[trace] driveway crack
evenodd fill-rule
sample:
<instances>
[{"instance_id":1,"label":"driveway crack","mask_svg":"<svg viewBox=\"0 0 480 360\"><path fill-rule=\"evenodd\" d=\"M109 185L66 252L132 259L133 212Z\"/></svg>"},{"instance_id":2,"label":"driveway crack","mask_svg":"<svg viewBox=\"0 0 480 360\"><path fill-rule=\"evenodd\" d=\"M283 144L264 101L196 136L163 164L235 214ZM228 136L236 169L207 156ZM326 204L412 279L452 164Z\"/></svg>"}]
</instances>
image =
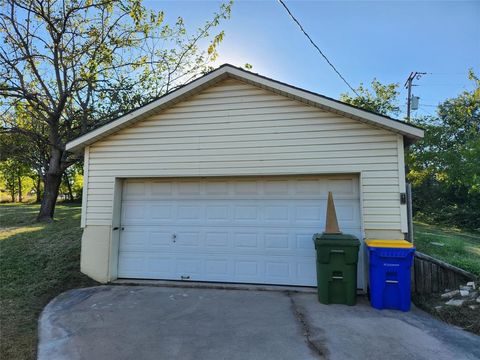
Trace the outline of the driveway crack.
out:
<instances>
[{"instance_id":1,"label":"driveway crack","mask_svg":"<svg viewBox=\"0 0 480 360\"><path fill-rule=\"evenodd\" d=\"M306 316L303 308L296 303L292 291L285 291L286 294L290 300L291 306L292 311L296 319L302 328L302 332L307 344L312 351L321 359L328 360L329 356L329 351L325 344L325 340L316 335L317 336L312 336L312 326L309 322ZM323 330L313 327L317 333Z\"/></svg>"}]
</instances>

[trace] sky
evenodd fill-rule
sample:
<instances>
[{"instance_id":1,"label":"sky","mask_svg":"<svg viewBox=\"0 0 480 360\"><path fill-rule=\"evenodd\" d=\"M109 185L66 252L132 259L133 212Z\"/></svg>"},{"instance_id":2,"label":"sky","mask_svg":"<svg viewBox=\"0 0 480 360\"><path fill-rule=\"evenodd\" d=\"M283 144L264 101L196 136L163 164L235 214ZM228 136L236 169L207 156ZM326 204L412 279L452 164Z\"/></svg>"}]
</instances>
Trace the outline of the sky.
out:
<instances>
[{"instance_id":1,"label":"sky","mask_svg":"<svg viewBox=\"0 0 480 360\"><path fill-rule=\"evenodd\" d=\"M436 105L444 100L474 86L468 78L468 69L472 68L480 76L480 0L463 2L458 1L313 1L284 0L294 15L328 58L355 89L361 83L368 84L375 78L383 83L400 83L399 104L403 111L398 117L403 119L406 109L406 91L403 86L411 71L427 72L421 79L414 82L413 94L420 97L420 109L412 112L413 116L434 114ZM236 0L233 6L231 18L219 27L225 31L225 37L218 49L219 55L216 65L227 63L239 66L249 63L253 66L253 72L337 99L349 89L308 41L277 0L252 1ZM180 15L185 19L187 26L195 29L209 19L222 2L214 1L169 1L147 0L145 6L165 10L167 20Z\"/></svg>"}]
</instances>

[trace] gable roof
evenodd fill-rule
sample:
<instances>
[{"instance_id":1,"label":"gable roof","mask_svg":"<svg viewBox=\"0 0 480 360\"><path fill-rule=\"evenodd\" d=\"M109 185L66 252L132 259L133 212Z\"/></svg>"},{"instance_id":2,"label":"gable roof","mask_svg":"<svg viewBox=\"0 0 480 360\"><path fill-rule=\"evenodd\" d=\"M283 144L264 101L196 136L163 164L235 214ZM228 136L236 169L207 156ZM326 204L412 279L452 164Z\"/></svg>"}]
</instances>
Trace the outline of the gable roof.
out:
<instances>
[{"instance_id":1,"label":"gable roof","mask_svg":"<svg viewBox=\"0 0 480 360\"><path fill-rule=\"evenodd\" d=\"M423 129L396 119L365 110L322 95L280 82L258 74L247 71L229 64L225 64L203 76L184 85L139 108L129 112L67 143L66 151L76 152L97 141L151 115L169 107L219 82L228 78L236 79L273 92L296 100L312 106L350 118L403 135L411 142L423 137L424 133Z\"/></svg>"}]
</instances>

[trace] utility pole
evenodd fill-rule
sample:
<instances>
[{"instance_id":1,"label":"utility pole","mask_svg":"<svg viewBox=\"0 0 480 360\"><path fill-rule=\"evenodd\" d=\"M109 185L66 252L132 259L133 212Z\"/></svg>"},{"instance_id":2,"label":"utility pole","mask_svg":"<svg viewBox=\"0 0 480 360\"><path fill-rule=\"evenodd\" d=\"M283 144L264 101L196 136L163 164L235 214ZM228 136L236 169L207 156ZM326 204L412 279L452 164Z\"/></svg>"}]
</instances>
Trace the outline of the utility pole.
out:
<instances>
[{"instance_id":1,"label":"utility pole","mask_svg":"<svg viewBox=\"0 0 480 360\"><path fill-rule=\"evenodd\" d=\"M426 74L426 72L411 72L405 83L404 87L406 88L408 92L407 99L407 121L410 121L411 106L412 94L412 86L414 86L413 81L414 79L419 80L422 76Z\"/></svg>"},{"instance_id":2,"label":"utility pole","mask_svg":"<svg viewBox=\"0 0 480 360\"><path fill-rule=\"evenodd\" d=\"M413 228L412 199L411 184L406 182L406 191L407 223L408 232L406 234L406 238L409 242L414 243L413 232ZM411 109L412 105L412 87L416 85L413 84L414 79L419 80L422 76L426 74L425 72L411 72L404 85L408 92L407 99L407 117L406 121L410 122ZM405 164L405 175L409 174L409 169L408 164ZM416 98L416 104L413 108L418 108L418 98Z\"/></svg>"}]
</instances>

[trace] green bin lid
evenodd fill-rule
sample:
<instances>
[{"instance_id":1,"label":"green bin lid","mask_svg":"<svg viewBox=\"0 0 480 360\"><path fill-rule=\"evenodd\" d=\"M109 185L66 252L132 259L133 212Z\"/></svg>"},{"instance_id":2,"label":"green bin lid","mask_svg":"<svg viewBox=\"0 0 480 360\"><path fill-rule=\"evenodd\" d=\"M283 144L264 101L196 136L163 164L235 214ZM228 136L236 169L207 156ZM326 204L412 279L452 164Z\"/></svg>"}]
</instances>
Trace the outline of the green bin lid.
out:
<instances>
[{"instance_id":1,"label":"green bin lid","mask_svg":"<svg viewBox=\"0 0 480 360\"><path fill-rule=\"evenodd\" d=\"M360 242L358 238L352 235L348 234L334 234L318 233L313 235L313 239L316 245L326 245L324 246L330 245L353 246L359 246Z\"/></svg>"}]
</instances>

